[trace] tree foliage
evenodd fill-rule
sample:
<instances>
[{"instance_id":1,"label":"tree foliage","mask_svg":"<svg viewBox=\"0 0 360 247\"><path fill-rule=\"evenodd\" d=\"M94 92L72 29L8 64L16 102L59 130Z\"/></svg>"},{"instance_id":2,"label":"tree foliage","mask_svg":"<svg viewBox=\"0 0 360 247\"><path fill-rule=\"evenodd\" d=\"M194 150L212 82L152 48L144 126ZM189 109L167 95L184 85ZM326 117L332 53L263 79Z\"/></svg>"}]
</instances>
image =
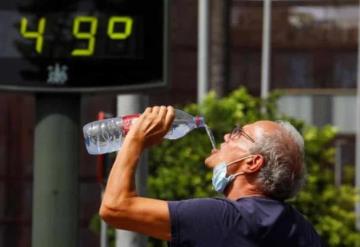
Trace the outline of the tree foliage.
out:
<instances>
[{"instance_id":1,"label":"tree foliage","mask_svg":"<svg viewBox=\"0 0 360 247\"><path fill-rule=\"evenodd\" d=\"M360 234L356 232L354 207L355 199L355 191L351 183L336 187L334 183L334 149L330 144L336 134L336 129L330 125L322 128L307 125L303 122L280 114L277 108L277 103L280 93L275 91L268 99L264 100L251 96L246 89L242 88L232 92L228 97L218 98L214 92L210 92L201 104L192 104L185 106L184 110L191 114L204 116L208 125L213 130L216 141L221 142L224 134L232 129L235 124L244 124L263 119L275 120L282 119L289 121L304 135L306 159L308 173L307 184L297 197L288 201L298 208L313 224L326 243L330 246L360 246ZM191 132L184 138L174 141L165 140L161 145L151 150L150 154L148 186L150 196L167 200L177 200L198 197L211 197L217 195L212 189L211 180L212 173L202 163L211 150L211 145L204 129L198 129ZM151 241L150 246L166 246L161 242Z\"/></svg>"}]
</instances>

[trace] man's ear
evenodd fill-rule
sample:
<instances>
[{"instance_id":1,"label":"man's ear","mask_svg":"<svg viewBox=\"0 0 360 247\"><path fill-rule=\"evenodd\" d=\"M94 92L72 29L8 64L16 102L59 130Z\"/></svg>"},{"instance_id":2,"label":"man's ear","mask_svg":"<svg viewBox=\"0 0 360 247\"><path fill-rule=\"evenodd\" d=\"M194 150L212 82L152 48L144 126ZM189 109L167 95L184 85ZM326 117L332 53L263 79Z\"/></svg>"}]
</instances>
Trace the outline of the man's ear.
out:
<instances>
[{"instance_id":1,"label":"man's ear","mask_svg":"<svg viewBox=\"0 0 360 247\"><path fill-rule=\"evenodd\" d=\"M247 173L251 173L258 172L262 167L264 163L264 159L262 155L258 154L251 156L245 160L245 170Z\"/></svg>"}]
</instances>

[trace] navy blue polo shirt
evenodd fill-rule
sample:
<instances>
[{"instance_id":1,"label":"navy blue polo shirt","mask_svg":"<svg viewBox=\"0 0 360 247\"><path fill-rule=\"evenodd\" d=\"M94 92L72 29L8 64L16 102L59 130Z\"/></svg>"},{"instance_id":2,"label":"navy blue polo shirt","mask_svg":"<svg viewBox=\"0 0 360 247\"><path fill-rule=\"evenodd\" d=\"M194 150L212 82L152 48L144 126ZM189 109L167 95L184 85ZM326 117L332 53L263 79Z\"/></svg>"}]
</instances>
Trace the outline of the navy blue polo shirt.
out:
<instances>
[{"instance_id":1,"label":"navy blue polo shirt","mask_svg":"<svg viewBox=\"0 0 360 247\"><path fill-rule=\"evenodd\" d=\"M320 238L312 226L296 209L284 202L262 197L245 197L234 201L217 198L195 199L179 201L174 201L168 202L170 214L172 239L169 243L169 247L233 247L278 246L304 247L323 246Z\"/></svg>"}]
</instances>

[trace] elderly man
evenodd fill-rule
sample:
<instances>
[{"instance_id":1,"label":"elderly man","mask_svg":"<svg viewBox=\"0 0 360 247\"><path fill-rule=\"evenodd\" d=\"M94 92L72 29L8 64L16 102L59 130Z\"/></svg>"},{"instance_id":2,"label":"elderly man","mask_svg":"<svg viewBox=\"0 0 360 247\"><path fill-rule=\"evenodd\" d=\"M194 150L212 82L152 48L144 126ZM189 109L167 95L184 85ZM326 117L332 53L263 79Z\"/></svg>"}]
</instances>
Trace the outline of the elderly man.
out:
<instances>
[{"instance_id":1,"label":"elderly man","mask_svg":"<svg viewBox=\"0 0 360 247\"><path fill-rule=\"evenodd\" d=\"M289 123L283 122L260 121L237 128L224 136L224 140L219 149L215 150L206 158L205 163L208 168L213 169L213 185L215 190L224 194L226 198L208 198L177 201L164 201L137 196L134 179L137 164L143 150L153 145L160 143L170 127L174 118L174 111L173 107L148 107L136 123L132 126L124 141L121 149L112 168L100 210L101 217L107 222L117 228L134 231L157 238L169 241L170 246L203 247L272 246L322 246L321 241L311 224L297 211L283 200L295 195L303 184L305 169L303 159L303 140L300 134Z\"/></svg>"}]
</instances>

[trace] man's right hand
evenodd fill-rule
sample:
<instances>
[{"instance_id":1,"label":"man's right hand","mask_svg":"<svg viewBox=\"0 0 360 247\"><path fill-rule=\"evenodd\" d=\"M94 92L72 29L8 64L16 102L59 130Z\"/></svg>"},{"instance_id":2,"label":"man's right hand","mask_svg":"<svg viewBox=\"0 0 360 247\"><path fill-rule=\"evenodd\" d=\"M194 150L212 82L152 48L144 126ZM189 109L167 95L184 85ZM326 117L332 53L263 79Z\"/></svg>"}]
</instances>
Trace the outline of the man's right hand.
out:
<instances>
[{"instance_id":1,"label":"man's right hand","mask_svg":"<svg viewBox=\"0 0 360 247\"><path fill-rule=\"evenodd\" d=\"M158 144L162 142L163 138L169 130L175 117L175 109L171 106L166 107L164 106L155 106L153 107L148 107L135 123L131 127L126 137L124 142L131 141L135 141L142 145L143 148L147 148L154 145Z\"/></svg>"}]
</instances>

